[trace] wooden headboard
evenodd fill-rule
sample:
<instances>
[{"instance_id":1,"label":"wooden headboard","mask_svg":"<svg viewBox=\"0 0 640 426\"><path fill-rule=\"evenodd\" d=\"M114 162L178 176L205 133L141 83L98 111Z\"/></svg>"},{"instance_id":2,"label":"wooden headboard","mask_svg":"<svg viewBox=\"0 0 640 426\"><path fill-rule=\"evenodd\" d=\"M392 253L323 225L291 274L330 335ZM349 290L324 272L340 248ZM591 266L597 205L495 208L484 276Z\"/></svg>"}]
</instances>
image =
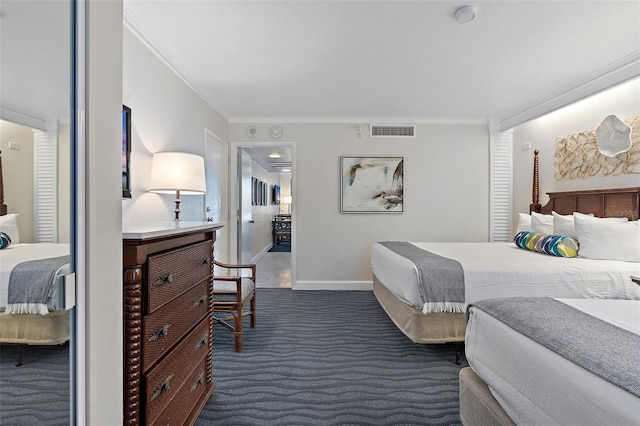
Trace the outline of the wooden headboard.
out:
<instances>
[{"instance_id":1,"label":"wooden headboard","mask_svg":"<svg viewBox=\"0 0 640 426\"><path fill-rule=\"evenodd\" d=\"M534 169L532 203L529 211L548 214L553 211L563 215L567 215L577 212L588 214L593 214L597 217L626 217L630 220L638 220L640 216L640 187L572 191L554 192L548 192L550 199L548 203L543 206L539 204L539 187L538 150L534 150Z\"/></svg>"},{"instance_id":2,"label":"wooden headboard","mask_svg":"<svg viewBox=\"0 0 640 426\"><path fill-rule=\"evenodd\" d=\"M2 159L1 150L0 153L0 216L6 215L7 213L7 207L4 203L4 191L3 176L2 163Z\"/></svg>"}]
</instances>

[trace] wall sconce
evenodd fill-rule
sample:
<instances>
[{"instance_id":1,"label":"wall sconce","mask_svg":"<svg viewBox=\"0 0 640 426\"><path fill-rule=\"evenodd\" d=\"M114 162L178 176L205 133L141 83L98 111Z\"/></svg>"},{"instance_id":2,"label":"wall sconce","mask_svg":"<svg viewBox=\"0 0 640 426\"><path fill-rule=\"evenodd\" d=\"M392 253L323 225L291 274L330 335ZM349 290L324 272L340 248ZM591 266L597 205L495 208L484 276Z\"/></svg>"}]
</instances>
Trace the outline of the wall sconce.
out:
<instances>
[{"instance_id":1,"label":"wall sconce","mask_svg":"<svg viewBox=\"0 0 640 426\"><path fill-rule=\"evenodd\" d=\"M206 188L204 158L194 154L179 152L158 152L153 155L151 170L150 185L150 191L165 194L176 193L175 206L175 216L174 221L179 223L180 203L180 193L189 195L206 193Z\"/></svg>"}]
</instances>

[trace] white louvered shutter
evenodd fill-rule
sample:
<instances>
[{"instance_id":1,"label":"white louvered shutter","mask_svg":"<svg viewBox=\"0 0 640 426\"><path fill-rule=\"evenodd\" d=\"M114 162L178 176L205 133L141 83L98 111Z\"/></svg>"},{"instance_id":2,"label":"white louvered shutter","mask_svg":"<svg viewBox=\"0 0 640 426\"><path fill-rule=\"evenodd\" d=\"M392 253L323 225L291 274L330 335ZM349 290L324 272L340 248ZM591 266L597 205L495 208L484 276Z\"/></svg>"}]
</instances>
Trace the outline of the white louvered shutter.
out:
<instances>
[{"instance_id":1,"label":"white louvered shutter","mask_svg":"<svg viewBox=\"0 0 640 426\"><path fill-rule=\"evenodd\" d=\"M57 131L34 131L34 242L57 242Z\"/></svg>"},{"instance_id":2,"label":"white louvered shutter","mask_svg":"<svg viewBox=\"0 0 640 426\"><path fill-rule=\"evenodd\" d=\"M510 225L512 213L512 145L513 135L512 131L501 132L491 131L490 137L490 241L502 242L511 240L510 229Z\"/></svg>"}]
</instances>

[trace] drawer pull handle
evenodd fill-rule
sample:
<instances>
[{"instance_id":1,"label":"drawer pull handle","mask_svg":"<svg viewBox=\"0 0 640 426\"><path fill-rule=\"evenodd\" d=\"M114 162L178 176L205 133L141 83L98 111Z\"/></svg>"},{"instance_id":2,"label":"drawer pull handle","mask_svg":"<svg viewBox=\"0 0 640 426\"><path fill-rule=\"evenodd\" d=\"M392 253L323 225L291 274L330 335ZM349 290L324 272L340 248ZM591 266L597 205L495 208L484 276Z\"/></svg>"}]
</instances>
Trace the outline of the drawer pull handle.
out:
<instances>
[{"instance_id":1,"label":"drawer pull handle","mask_svg":"<svg viewBox=\"0 0 640 426\"><path fill-rule=\"evenodd\" d=\"M160 276L156 281L155 280L154 286L159 287L163 286L172 282L173 282L175 275L171 273Z\"/></svg>"},{"instance_id":2,"label":"drawer pull handle","mask_svg":"<svg viewBox=\"0 0 640 426\"><path fill-rule=\"evenodd\" d=\"M209 263L209 259L208 258L204 258L200 260L200 265L207 265Z\"/></svg>"},{"instance_id":3,"label":"drawer pull handle","mask_svg":"<svg viewBox=\"0 0 640 426\"><path fill-rule=\"evenodd\" d=\"M206 335L196 343L195 348L196 351L205 345L206 345L207 341L207 337Z\"/></svg>"},{"instance_id":4,"label":"drawer pull handle","mask_svg":"<svg viewBox=\"0 0 640 426\"><path fill-rule=\"evenodd\" d=\"M204 373L201 373L192 385L191 390L192 391L193 391L203 384L204 380Z\"/></svg>"},{"instance_id":5,"label":"drawer pull handle","mask_svg":"<svg viewBox=\"0 0 640 426\"><path fill-rule=\"evenodd\" d=\"M206 296L202 296L194 303L194 307L198 308L204 305L206 300Z\"/></svg>"},{"instance_id":6,"label":"drawer pull handle","mask_svg":"<svg viewBox=\"0 0 640 426\"><path fill-rule=\"evenodd\" d=\"M168 332L170 327L171 327L171 324L165 324L164 326L158 329L152 333L148 340L150 342L155 341L161 338L168 336Z\"/></svg>"},{"instance_id":7,"label":"drawer pull handle","mask_svg":"<svg viewBox=\"0 0 640 426\"><path fill-rule=\"evenodd\" d=\"M173 374L171 375L166 377L164 383L155 390L150 400L152 401L158 398L163 393L169 390L170 388L170 382L174 375Z\"/></svg>"}]
</instances>

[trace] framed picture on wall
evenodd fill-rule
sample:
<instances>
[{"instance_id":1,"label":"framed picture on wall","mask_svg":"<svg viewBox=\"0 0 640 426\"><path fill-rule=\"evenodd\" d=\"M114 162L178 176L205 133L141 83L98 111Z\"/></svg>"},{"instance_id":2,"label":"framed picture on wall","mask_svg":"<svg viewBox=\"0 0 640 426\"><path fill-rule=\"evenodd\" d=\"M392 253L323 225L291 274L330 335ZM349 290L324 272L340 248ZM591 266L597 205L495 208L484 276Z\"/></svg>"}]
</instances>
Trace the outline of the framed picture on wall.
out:
<instances>
[{"instance_id":1,"label":"framed picture on wall","mask_svg":"<svg viewBox=\"0 0 640 426\"><path fill-rule=\"evenodd\" d=\"M341 156L340 160L341 180L341 213L403 213L404 204L403 191L403 157L353 157Z\"/></svg>"},{"instance_id":2,"label":"framed picture on wall","mask_svg":"<svg viewBox=\"0 0 640 426\"><path fill-rule=\"evenodd\" d=\"M122 198L131 198L130 175L130 164L131 142L131 109L128 107L123 105L122 112Z\"/></svg>"},{"instance_id":3,"label":"framed picture on wall","mask_svg":"<svg viewBox=\"0 0 640 426\"><path fill-rule=\"evenodd\" d=\"M272 200L272 204L277 205L281 204L280 203L280 186L278 185L274 185L273 188Z\"/></svg>"}]
</instances>

